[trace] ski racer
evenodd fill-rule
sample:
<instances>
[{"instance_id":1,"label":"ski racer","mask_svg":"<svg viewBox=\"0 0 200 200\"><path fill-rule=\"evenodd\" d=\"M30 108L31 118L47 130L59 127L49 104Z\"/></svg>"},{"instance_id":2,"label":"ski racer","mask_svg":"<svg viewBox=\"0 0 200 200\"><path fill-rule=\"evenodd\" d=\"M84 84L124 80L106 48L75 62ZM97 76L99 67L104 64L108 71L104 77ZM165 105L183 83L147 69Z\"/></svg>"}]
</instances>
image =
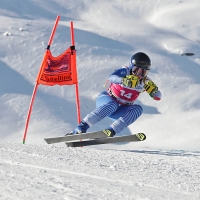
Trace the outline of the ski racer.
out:
<instances>
[{"instance_id":1,"label":"ski racer","mask_svg":"<svg viewBox=\"0 0 200 200\"><path fill-rule=\"evenodd\" d=\"M135 103L135 101L141 93L146 91L150 96L152 98L157 101L161 99L161 93L158 89L157 85L147 76L151 66L151 62L150 58L146 54L142 52L138 52L131 57L129 67L123 67L119 69L112 73L109 77L110 85L106 91L101 92L98 96L96 100L96 109L90 113L85 116L78 126L74 130L67 134L76 134L85 133L92 126L104 118L108 117L115 121L106 129L105 128L106 133L109 137L113 137L116 134L120 133L124 129L134 122L140 117L143 112L143 109L141 105Z\"/></svg>"}]
</instances>

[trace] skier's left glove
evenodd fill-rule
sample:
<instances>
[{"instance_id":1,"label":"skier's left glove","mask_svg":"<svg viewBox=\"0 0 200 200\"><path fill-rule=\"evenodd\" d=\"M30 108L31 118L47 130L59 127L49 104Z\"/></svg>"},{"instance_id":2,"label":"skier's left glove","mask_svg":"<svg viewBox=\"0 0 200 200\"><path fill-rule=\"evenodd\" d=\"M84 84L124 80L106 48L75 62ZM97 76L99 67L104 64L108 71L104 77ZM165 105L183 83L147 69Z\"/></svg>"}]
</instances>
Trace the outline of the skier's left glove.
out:
<instances>
[{"instance_id":1,"label":"skier's left glove","mask_svg":"<svg viewBox=\"0 0 200 200\"><path fill-rule=\"evenodd\" d=\"M157 95L156 95L159 91L158 92L158 88L154 82L150 80L151 81L149 81L146 83L145 83L144 87L146 91L150 96L156 100L160 100L161 99L157 99Z\"/></svg>"},{"instance_id":2,"label":"skier's left glove","mask_svg":"<svg viewBox=\"0 0 200 200\"><path fill-rule=\"evenodd\" d=\"M124 78L122 78L122 84L130 88L135 88L139 80L139 78L137 76L133 75L129 75Z\"/></svg>"}]
</instances>

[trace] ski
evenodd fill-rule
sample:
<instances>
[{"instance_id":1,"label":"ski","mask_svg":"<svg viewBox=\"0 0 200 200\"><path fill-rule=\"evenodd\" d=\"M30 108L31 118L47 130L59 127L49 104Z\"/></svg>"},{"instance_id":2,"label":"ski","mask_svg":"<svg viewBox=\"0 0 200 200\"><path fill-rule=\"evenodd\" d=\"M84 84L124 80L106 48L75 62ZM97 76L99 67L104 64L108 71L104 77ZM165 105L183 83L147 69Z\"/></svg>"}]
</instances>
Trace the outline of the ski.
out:
<instances>
[{"instance_id":1,"label":"ski","mask_svg":"<svg viewBox=\"0 0 200 200\"><path fill-rule=\"evenodd\" d=\"M78 147L94 145L107 144L114 143L125 142L129 142L144 141L146 139L146 135L143 133L136 133L138 134L130 135L120 136L114 137L104 138L89 140L83 141L67 142L66 143L67 146L70 147Z\"/></svg>"},{"instance_id":2,"label":"ski","mask_svg":"<svg viewBox=\"0 0 200 200\"><path fill-rule=\"evenodd\" d=\"M101 131L100 131L88 133L79 134L63 136L59 137L47 138L43 139L49 144L64 142L71 141L82 140L87 139L104 138L109 136L109 133L105 130Z\"/></svg>"}]
</instances>

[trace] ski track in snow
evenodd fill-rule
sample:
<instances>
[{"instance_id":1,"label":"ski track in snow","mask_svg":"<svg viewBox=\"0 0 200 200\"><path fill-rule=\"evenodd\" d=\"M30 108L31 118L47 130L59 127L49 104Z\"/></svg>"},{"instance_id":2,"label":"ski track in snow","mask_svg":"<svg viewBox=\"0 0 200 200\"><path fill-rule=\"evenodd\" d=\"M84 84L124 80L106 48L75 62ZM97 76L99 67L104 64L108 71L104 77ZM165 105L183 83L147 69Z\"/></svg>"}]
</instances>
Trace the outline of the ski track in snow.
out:
<instances>
[{"instance_id":1,"label":"ski track in snow","mask_svg":"<svg viewBox=\"0 0 200 200\"><path fill-rule=\"evenodd\" d=\"M119 150L102 150L90 148L68 148L52 146L32 145L23 145L12 143L1 143L0 152L1 156L0 161L0 199L80 199L136 199L140 200L169 199L198 199L200 190L199 185L200 153L186 152L172 152L173 156L169 152L149 151L134 151L134 152Z\"/></svg>"}]
</instances>

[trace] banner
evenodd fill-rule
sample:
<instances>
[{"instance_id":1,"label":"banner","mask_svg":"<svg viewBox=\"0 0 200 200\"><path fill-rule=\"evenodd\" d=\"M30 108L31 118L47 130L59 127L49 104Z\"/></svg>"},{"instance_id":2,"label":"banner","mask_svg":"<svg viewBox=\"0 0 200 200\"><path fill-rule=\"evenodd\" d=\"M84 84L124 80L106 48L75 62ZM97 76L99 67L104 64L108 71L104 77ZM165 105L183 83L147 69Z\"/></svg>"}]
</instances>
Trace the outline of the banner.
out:
<instances>
[{"instance_id":1,"label":"banner","mask_svg":"<svg viewBox=\"0 0 200 200\"><path fill-rule=\"evenodd\" d=\"M46 50L44 57L37 79L38 84L46 85L51 86L58 84L56 85L69 85L76 84L77 82L76 63L74 63L75 53L77 53L70 48L69 47L66 51L57 57L53 57L50 50Z\"/></svg>"}]
</instances>

